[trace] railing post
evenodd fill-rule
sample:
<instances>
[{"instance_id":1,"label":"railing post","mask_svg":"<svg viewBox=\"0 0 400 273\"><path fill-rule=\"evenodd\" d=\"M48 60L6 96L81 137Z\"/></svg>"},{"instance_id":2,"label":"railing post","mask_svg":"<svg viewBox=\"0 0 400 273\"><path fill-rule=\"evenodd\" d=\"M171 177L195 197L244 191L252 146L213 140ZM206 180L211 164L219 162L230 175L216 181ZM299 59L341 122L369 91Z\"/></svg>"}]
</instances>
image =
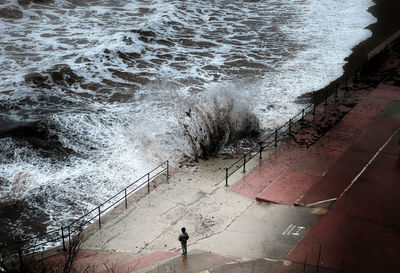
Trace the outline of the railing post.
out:
<instances>
[{"instance_id":1,"label":"railing post","mask_svg":"<svg viewBox=\"0 0 400 273\"><path fill-rule=\"evenodd\" d=\"M64 234L63 227L61 227L61 233L62 237L63 249L64 253L66 250L65 242L64 238Z\"/></svg>"},{"instance_id":2,"label":"railing post","mask_svg":"<svg viewBox=\"0 0 400 273\"><path fill-rule=\"evenodd\" d=\"M278 131L276 128L275 133L275 141L274 146L276 150L277 147L277 141L278 135Z\"/></svg>"},{"instance_id":3,"label":"railing post","mask_svg":"<svg viewBox=\"0 0 400 273\"><path fill-rule=\"evenodd\" d=\"M147 189L148 187L148 193L150 193L150 173L148 173L147 176L147 187L148 185Z\"/></svg>"},{"instance_id":4,"label":"railing post","mask_svg":"<svg viewBox=\"0 0 400 273\"><path fill-rule=\"evenodd\" d=\"M101 210L99 205L98 210L98 218L99 226L98 224L99 227L99 231L101 228Z\"/></svg>"},{"instance_id":5,"label":"railing post","mask_svg":"<svg viewBox=\"0 0 400 273\"><path fill-rule=\"evenodd\" d=\"M21 266L25 265L23 263L23 259L22 252L20 248L18 248L18 252L20 263Z\"/></svg>"},{"instance_id":6,"label":"railing post","mask_svg":"<svg viewBox=\"0 0 400 273\"><path fill-rule=\"evenodd\" d=\"M262 161L262 155L263 147L262 146L263 142L259 142L260 149L259 150L259 155L260 153L259 157L260 165Z\"/></svg>"},{"instance_id":7,"label":"railing post","mask_svg":"<svg viewBox=\"0 0 400 273\"><path fill-rule=\"evenodd\" d=\"M69 245L71 241L71 236L70 225L68 227L68 233Z\"/></svg>"},{"instance_id":8,"label":"railing post","mask_svg":"<svg viewBox=\"0 0 400 273\"><path fill-rule=\"evenodd\" d=\"M228 187L228 170L230 169L226 168L225 167L226 173L226 185L224 186Z\"/></svg>"},{"instance_id":9,"label":"railing post","mask_svg":"<svg viewBox=\"0 0 400 273\"><path fill-rule=\"evenodd\" d=\"M166 161L167 165L167 171L166 169L167 173L167 182L169 179L169 161L168 160Z\"/></svg>"},{"instance_id":10,"label":"railing post","mask_svg":"<svg viewBox=\"0 0 400 273\"><path fill-rule=\"evenodd\" d=\"M347 72L345 75L345 89L347 92L348 87L348 83Z\"/></svg>"},{"instance_id":11,"label":"railing post","mask_svg":"<svg viewBox=\"0 0 400 273\"><path fill-rule=\"evenodd\" d=\"M124 191L125 199L125 209L127 209L127 191L126 187Z\"/></svg>"},{"instance_id":12,"label":"railing post","mask_svg":"<svg viewBox=\"0 0 400 273\"><path fill-rule=\"evenodd\" d=\"M316 95L314 95L313 111L313 116L315 116L316 108L317 99L316 101Z\"/></svg>"},{"instance_id":13,"label":"railing post","mask_svg":"<svg viewBox=\"0 0 400 273\"><path fill-rule=\"evenodd\" d=\"M305 111L303 107L302 112L301 122L302 121L304 120L304 113Z\"/></svg>"},{"instance_id":14,"label":"railing post","mask_svg":"<svg viewBox=\"0 0 400 273\"><path fill-rule=\"evenodd\" d=\"M337 102L337 97L338 89L338 85L336 82L335 89L335 102Z\"/></svg>"},{"instance_id":15,"label":"railing post","mask_svg":"<svg viewBox=\"0 0 400 273\"><path fill-rule=\"evenodd\" d=\"M327 106L327 100L328 96L327 93L327 89L325 89L324 96L324 109L325 111L325 107Z\"/></svg>"},{"instance_id":16,"label":"railing post","mask_svg":"<svg viewBox=\"0 0 400 273\"><path fill-rule=\"evenodd\" d=\"M244 157L242 158L244 158L243 169L243 173L247 172L246 171L245 166L246 168L246 153L244 153Z\"/></svg>"},{"instance_id":17,"label":"railing post","mask_svg":"<svg viewBox=\"0 0 400 273\"><path fill-rule=\"evenodd\" d=\"M289 136L291 134L292 120L290 117L289 122Z\"/></svg>"}]
</instances>

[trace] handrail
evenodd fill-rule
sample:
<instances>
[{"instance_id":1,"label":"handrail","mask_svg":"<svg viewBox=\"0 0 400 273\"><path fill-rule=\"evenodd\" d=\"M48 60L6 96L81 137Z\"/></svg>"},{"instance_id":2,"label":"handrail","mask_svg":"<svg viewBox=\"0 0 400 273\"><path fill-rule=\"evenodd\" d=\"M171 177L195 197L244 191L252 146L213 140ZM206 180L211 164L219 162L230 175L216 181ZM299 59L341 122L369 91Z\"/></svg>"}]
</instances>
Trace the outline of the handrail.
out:
<instances>
[{"instance_id":1,"label":"handrail","mask_svg":"<svg viewBox=\"0 0 400 273\"><path fill-rule=\"evenodd\" d=\"M247 152L243 153L243 156L236 161L228 167L225 168L225 186L228 187L228 181L229 177L235 173L243 167L243 173L247 172L246 171L246 163L252 159L259 154L260 163L261 165L262 157L262 153L265 147L269 147L273 144L276 149L277 143L283 135L284 135L288 132L289 136L291 133L292 127L297 125L297 123L303 120L305 116L311 113L315 117L315 112L318 105L324 103L324 111L331 97L334 96L336 103L338 93L339 85L346 90L348 86L348 78L346 73L336 80L336 84L331 84L323 89L322 99L320 94L314 94L312 98L312 103L304 107L299 113L295 115L282 125L274 130L274 132L268 135L261 140L258 144L253 147ZM258 153L254 154L255 150ZM356 76L359 72L355 73Z\"/></svg>"},{"instance_id":2,"label":"handrail","mask_svg":"<svg viewBox=\"0 0 400 273\"><path fill-rule=\"evenodd\" d=\"M53 233L62 231L60 237L57 236L55 239L48 240L32 246L28 249L24 249L25 253L29 253L29 249L34 249L38 246L45 245L56 240L62 240L63 249L65 250L65 238L72 240L70 236L83 227L94 222L94 220L98 217L99 228L101 228L101 213L106 211L125 198L125 207L127 210L127 197L147 183L148 185L148 193L150 190L149 183L153 178L166 171L166 179L169 180L169 162L167 160L119 192L109 199L65 227L63 227L35 236L26 238L10 245L0 246L0 260L4 250L10 255L23 252L19 246L26 242L32 241ZM279 138L288 131L290 136L292 127L304 118L304 116L312 113L314 117L317 106L324 102L324 107L326 107L329 99L334 94L336 103L339 86L347 91L348 87L348 76L346 73L321 90L320 94L316 92L312 98L312 103L307 106L300 112L280 127L275 129L274 132L268 135L261 141L246 153L241 158L225 169L226 186L228 186L228 178L242 167L245 173L246 162L259 155L261 164L263 148L273 145L276 149ZM368 65L373 59L379 57L386 47L398 41L400 31L387 39L384 43L373 50L367 56L367 61L355 68L353 75L356 78ZM124 196L102 211L100 207L124 192ZM138 185L129 192L127 190L138 182L147 176L147 180ZM165 164L167 166L150 178L150 174L159 168ZM97 210L99 214L86 220L84 218L94 213ZM75 230L71 230L77 222L84 221L84 224L79 224ZM16 249L10 251L9 248L16 246ZM65 228L69 233L64 234ZM301 118L296 121L300 114ZM283 132L280 131L287 126ZM258 148L257 153L253 154L256 150ZM322 92L323 97L320 96Z\"/></svg>"},{"instance_id":3,"label":"handrail","mask_svg":"<svg viewBox=\"0 0 400 273\"><path fill-rule=\"evenodd\" d=\"M23 253L25 254L34 253L37 247L44 246L54 242L62 243L63 249L66 250L66 244L65 239L71 240L71 235L74 235L78 231L82 230L86 226L93 223L97 218L99 229L101 229L101 214L107 211L125 199L125 209L129 208L128 207L127 199L129 195L135 192L146 184L148 185L147 195L150 191L150 182L161 174L165 172L167 181L169 178L169 161L167 160L160 164L144 175L136 180L102 203L66 226L46 232L36 236L32 236L11 244L9 245L4 245L0 246L0 257L6 253L8 255L13 255L17 253ZM111 203L106 208L102 210L102 207L108 203ZM123 194L123 196L112 202L112 200ZM134 186L136 186L133 189L129 189ZM30 244L34 241L33 245ZM85 218L89 217L89 219Z\"/></svg>"}]
</instances>

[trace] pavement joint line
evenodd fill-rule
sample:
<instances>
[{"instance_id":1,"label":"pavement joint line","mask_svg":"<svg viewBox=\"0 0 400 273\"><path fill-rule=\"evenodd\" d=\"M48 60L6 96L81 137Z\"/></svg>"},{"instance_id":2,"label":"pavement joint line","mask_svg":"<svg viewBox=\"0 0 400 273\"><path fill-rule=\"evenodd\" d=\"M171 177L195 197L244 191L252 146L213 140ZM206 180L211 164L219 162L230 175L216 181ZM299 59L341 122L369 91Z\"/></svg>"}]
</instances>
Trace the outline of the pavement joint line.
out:
<instances>
[{"instance_id":1,"label":"pavement joint line","mask_svg":"<svg viewBox=\"0 0 400 273\"><path fill-rule=\"evenodd\" d=\"M400 128L398 128L387 140L379 149L369 161L363 168L359 173L352 181L348 186L342 193L338 198L341 198L351 187L358 179L363 173L367 168L375 159L381 152L392 139L400 130Z\"/></svg>"},{"instance_id":2,"label":"pavement joint line","mask_svg":"<svg viewBox=\"0 0 400 273\"><path fill-rule=\"evenodd\" d=\"M175 204L176 205L172 207L160 214L161 216L162 214L162 216L167 214L168 213L172 210L180 206L185 206L187 205L178 202L174 202ZM173 202L173 201L166 199L164 199L172 202Z\"/></svg>"},{"instance_id":3,"label":"pavement joint line","mask_svg":"<svg viewBox=\"0 0 400 273\"><path fill-rule=\"evenodd\" d=\"M233 219L232 220L224 229L211 235L207 236L203 238L198 239L198 241L196 242L191 243L193 244L188 244L189 246L194 245L195 245L200 242L209 238L212 236L215 236L221 233L226 231L232 224L236 219L237 219L250 208L251 205L255 203L254 199L253 201L249 203L249 204L238 216Z\"/></svg>"},{"instance_id":4,"label":"pavement joint line","mask_svg":"<svg viewBox=\"0 0 400 273\"><path fill-rule=\"evenodd\" d=\"M156 240L162 236L168 229L165 229L161 231L159 235L154 238L154 239L149 242L146 242L144 246L145 247L140 248L138 252L136 253L139 253L143 251L144 250Z\"/></svg>"},{"instance_id":5,"label":"pavement joint line","mask_svg":"<svg viewBox=\"0 0 400 273\"><path fill-rule=\"evenodd\" d=\"M335 211L333 208L331 211L337 214L339 214L350 217L351 218L357 219L357 220L369 223L375 225L379 225L379 226L394 230L395 231L396 231L399 230L394 227L384 224L383 224L379 222L374 222L374 221L359 217L351 214L338 211Z\"/></svg>"}]
</instances>

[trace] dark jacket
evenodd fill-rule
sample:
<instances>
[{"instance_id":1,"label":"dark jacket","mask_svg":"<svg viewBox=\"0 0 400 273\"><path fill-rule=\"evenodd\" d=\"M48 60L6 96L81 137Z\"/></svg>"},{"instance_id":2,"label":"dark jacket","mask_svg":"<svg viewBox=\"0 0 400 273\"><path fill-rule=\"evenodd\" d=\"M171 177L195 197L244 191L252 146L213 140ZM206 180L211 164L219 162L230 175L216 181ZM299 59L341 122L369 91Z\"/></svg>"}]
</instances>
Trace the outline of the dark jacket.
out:
<instances>
[{"instance_id":1,"label":"dark jacket","mask_svg":"<svg viewBox=\"0 0 400 273\"><path fill-rule=\"evenodd\" d=\"M178 238L178 240L182 242L182 243L186 243L189 238L189 236L187 232L183 232L185 233L181 233Z\"/></svg>"}]
</instances>

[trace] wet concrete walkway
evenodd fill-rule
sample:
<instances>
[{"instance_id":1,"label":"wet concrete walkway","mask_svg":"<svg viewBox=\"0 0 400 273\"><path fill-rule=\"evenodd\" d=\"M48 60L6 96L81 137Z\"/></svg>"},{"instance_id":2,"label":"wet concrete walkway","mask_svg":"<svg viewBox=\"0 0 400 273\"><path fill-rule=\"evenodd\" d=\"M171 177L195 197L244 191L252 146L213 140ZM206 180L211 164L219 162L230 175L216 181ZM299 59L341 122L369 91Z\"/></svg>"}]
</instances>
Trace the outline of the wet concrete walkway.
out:
<instances>
[{"instance_id":1,"label":"wet concrete walkway","mask_svg":"<svg viewBox=\"0 0 400 273\"><path fill-rule=\"evenodd\" d=\"M105 224L103 228L86 241L84 248L92 251L79 263L86 264L97 259L117 265L118 273L133 268L142 272L157 272L161 269L173 272L224 272L235 265L251 267L251 263L275 268L277 272L290 272L296 268L303 268L306 257L309 270L321 266L327 273L344 269L349 271L378 272L377 268L400 268L397 256L400 251L399 221L397 215L400 208L400 166L398 141L400 137L400 88L383 85L373 91L313 146L307 149L290 142L283 145L270 157L230 188L226 188L223 181L217 183L212 179L203 178L200 168L192 176L176 174L169 183L162 185L119 216ZM189 246L189 257L182 259L179 254L178 234L181 226L186 226L191 236ZM106 272L104 266L96 272Z\"/></svg>"},{"instance_id":2,"label":"wet concrete walkway","mask_svg":"<svg viewBox=\"0 0 400 273\"><path fill-rule=\"evenodd\" d=\"M230 181L233 186L225 187L224 168L227 164L223 161L206 161L188 171L175 174L168 183L161 185L145 197L106 223L85 242L77 264L84 267L91 263L97 265L96 272L106 272L105 265L115 265L115 272L125 272L130 269L140 272L263 272L268 269L278 272L314 272L318 266L321 272L338 272L344 269L350 272L393 272L400 271L398 259L400 240L398 214L400 207L400 170L398 141L400 137L400 86L382 84L367 94L339 123L308 149L291 141L283 144L271 155L246 175L239 174ZM180 246L176 236L184 225L190 234L188 258L180 257Z\"/></svg>"}]
</instances>

